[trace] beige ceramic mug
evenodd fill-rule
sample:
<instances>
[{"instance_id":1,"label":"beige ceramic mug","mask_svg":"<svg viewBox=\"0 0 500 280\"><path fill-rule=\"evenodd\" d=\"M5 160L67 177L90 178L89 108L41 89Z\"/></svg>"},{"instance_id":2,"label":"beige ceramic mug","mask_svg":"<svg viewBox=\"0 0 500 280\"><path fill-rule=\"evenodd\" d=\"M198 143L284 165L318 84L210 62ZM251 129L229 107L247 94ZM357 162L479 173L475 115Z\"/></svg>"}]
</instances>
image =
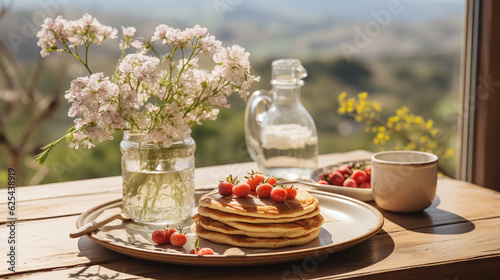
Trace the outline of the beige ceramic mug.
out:
<instances>
[{"instance_id":1,"label":"beige ceramic mug","mask_svg":"<svg viewBox=\"0 0 500 280\"><path fill-rule=\"evenodd\" d=\"M409 213L423 210L431 205L435 197L437 184L437 168L438 158L435 154L413 151L387 151L374 154L371 159L372 167L371 181L373 194L374 199L378 206L387 211Z\"/></svg>"}]
</instances>

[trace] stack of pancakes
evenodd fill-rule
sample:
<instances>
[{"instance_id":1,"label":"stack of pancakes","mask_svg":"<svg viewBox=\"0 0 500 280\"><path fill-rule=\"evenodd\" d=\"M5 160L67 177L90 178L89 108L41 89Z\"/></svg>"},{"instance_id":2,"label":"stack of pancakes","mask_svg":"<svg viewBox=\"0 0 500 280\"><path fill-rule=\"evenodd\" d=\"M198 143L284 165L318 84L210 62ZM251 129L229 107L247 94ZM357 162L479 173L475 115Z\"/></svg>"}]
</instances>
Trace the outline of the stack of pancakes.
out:
<instances>
[{"instance_id":1,"label":"stack of pancakes","mask_svg":"<svg viewBox=\"0 0 500 280\"><path fill-rule=\"evenodd\" d=\"M202 196L199 201L198 213L192 218L195 222L193 226L192 231L201 237L216 243L245 247L262 248L276 248L294 245L303 245L315 239L319 234L324 219L320 214L318 199L302 189L298 189L296 198L281 202L277 202L270 198L259 198L254 191L243 198L232 195L224 197L216 190Z\"/></svg>"}]
</instances>

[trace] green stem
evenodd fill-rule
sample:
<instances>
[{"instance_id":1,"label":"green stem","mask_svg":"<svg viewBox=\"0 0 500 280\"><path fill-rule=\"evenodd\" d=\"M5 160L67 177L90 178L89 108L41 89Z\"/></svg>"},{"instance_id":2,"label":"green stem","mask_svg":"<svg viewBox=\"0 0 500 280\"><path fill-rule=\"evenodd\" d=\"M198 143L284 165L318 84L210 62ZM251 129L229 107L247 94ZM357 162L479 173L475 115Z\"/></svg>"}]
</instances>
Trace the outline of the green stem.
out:
<instances>
[{"instance_id":1,"label":"green stem","mask_svg":"<svg viewBox=\"0 0 500 280\"><path fill-rule=\"evenodd\" d=\"M34 159L35 162L40 165L43 165L50 151L62 141L66 139L76 130L74 126L67 131L65 135L53 142L43 147L42 148L42 152L36 155Z\"/></svg>"},{"instance_id":2,"label":"green stem","mask_svg":"<svg viewBox=\"0 0 500 280\"><path fill-rule=\"evenodd\" d=\"M66 43L67 42L63 41L62 42L65 47L65 51L69 53L73 56L80 62L82 63L89 73L89 74L93 74L93 73L88 66L88 64L81 59L77 54L73 53L69 47ZM88 51L88 46L87 49ZM76 46L75 47L76 49Z\"/></svg>"},{"instance_id":3,"label":"green stem","mask_svg":"<svg viewBox=\"0 0 500 280\"><path fill-rule=\"evenodd\" d=\"M152 45L149 41L148 43L150 48L156 56L160 59L160 64L162 60L162 58L157 51Z\"/></svg>"},{"instance_id":4,"label":"green stem","mask_svg":"<svg viewBox=\"0 0 500 280\"><path fill-rule=\"evenodd\" d=\"M88 51L90 44L87 45L86 43L85 48L86 46L85 57L85 65L88 65Z\"/></svg>"}]
</instances>

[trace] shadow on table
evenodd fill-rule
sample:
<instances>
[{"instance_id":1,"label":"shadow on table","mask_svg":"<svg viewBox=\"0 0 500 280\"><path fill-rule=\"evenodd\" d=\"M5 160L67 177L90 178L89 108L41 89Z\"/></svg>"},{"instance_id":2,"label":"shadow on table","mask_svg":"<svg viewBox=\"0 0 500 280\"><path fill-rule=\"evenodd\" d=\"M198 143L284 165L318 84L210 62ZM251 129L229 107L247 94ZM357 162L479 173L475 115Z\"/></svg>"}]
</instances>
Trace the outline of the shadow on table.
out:
<instances>
[{"instance_id":1,"label":"shadow on table","mask_svg":"<svg viewBox=\"0 0 500 280\"><path fill-rule=\"evenodd\" d=\"M383 210L373 202L371 204L381 212L385 218L402 227L408 230L421 233L438 234L461 234L469 232L475 229L475 225L468 220L456 214L438 208L440 203L440 199L437 195L432 205L423 211L415 213L396 213Z\"/></svg>"},{"instance_id":2,"label":"shadow on table","mask_svg":"<svg viewBox=\"0 0 500 280\"><path fill-rule=\"evenodd\" d=\"M382 229L378 234L359 244L350 248L325 256L308 258L294 262L281 264L263 268L259 268L259 272L271 273L275 270L281 272L279 279L301 279L322 277L345 274L363 269L373 265L385 259L394 251L395 245L393 239Z\"/></svg>"},{"instance_id":3,"label":"shadow on table","mask_svg":"<svg viewBox=\"0 0 500 280\"><path fill-rule=\"evenodd\" d=\"M90 262L98 265L83 268L75 273L68 275L68 279L118 279L122 279L125 275L156 279L210 279L214 278L221 279L232 279L244 275L244 279L292 279L329 276L343 274L363 269L381 261L389 256L394 250L395 245L393 239L382 230L378 234L359 244L344 250L327 255L317 255L298 261L286 263L259 266L237 267L199 267L151 262L124 256L117 258L113 251L108 252L114 255L112 263L93 253L94 250L107 250L96 244L89 249L88 238L81 238L79 244L81 252L80 256L88 257Z\"/></svg>"}]
</instances>

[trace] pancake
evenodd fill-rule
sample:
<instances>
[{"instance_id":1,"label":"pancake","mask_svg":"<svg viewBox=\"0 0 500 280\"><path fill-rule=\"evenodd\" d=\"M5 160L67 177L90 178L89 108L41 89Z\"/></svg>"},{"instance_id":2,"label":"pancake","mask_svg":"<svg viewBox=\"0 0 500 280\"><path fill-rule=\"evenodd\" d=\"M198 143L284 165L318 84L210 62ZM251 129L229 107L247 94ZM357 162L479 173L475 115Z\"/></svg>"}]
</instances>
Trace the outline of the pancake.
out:
<instances>
[{"instance_id":1,"label":"pancake","mask_svg":"<svg viewBox=\"0 0 500 280\"><path fill-rule=\"evenodd\" d=\"M229 222L233 221L237 222L254 223L258 224L261 223L287 223L302 219L314 217L320 213L319 207L308 213L295 217L269 218L262 218L249 216L245 216L224 212L218 210L200 206L198 208L198 213L203 216L211 218L218 221L225 222Z\"/></svg>"},{"instance_id":2,"label":"pancake","mask_svg":"<svg viewBox=\"0 0 500 280\"><path fill-rule=\"evenodd\" d=\"M236 214L244 216L264 218L270 218L297 217L313 211L317 208L319 203L317 198L313 196L303 189L297 189L297 195L294 199L286 200L283 202L275 202L271 197L263 198L257 197L256 193L252 192L244 198L242 198L232 195L225 197L221 196L217 190L212 191L202 196L199 201L199 205L205 207L217 210L224 212Z\"/></svg>"},{"instance_id":3,"label":"pancake","mask_svg":"<svg viewBox=\"0 0 500 280\"><path fill-rule=\"evenodd\" d=\"M293 238L302 236L321 228L324 221L323 217L319 214L313 217L295 221L290 223L268 224L254 224L239 222L233 222L223 223L198 214L193 217L193 219L206 229L209 230L234 235L244 235L252 237L264 237L269 238L284 237Z\"/></svg>"},{"instance_id":4,"label":"pancake","mask_svg":"<svg viewBox=\"0 0 500 280\"><path fill-rule=\"evenodd\" d=\"M277 233L267 232L249 232L238 229L230 226L224 223L214 220L210 218L201 216L200 215L196 215L191 218L206 229L211 231L223 233L233 235L243 235L251 237L279 238L284 236Z\"/></svg>"},{"instance_id":5,"label":"pancake","mask_svg":"<svg viewBox=\"0 0 500 280\"><path fill-rule=\"evenodd\" d=\"M319 235L320 231L319 229L313 231L307 234L294 238L285 238L287 237L275 238L250 237L242 235L234 235L228 234L207 230L197 222L192 225L192 232L196 233L198 236L219 244L224 244L241 247L262 248L279 248L289 246L306 244L312 241Z\"/></svg>"},{"instance_id":6,"label":"pancake","mask_svg":"<svg viewBox=\"0 0 500 280\"><path fill-rule=\"evenodd\" d=\"M311 218L303 219L288 223L272 224L255 224L240 222L227 222L226 224L230 226L244 231L257 232L272 232L281 234L285 237L296 237L320 228L324 222L324 218L319 214Z\"/></svg>"}]
</instances>

